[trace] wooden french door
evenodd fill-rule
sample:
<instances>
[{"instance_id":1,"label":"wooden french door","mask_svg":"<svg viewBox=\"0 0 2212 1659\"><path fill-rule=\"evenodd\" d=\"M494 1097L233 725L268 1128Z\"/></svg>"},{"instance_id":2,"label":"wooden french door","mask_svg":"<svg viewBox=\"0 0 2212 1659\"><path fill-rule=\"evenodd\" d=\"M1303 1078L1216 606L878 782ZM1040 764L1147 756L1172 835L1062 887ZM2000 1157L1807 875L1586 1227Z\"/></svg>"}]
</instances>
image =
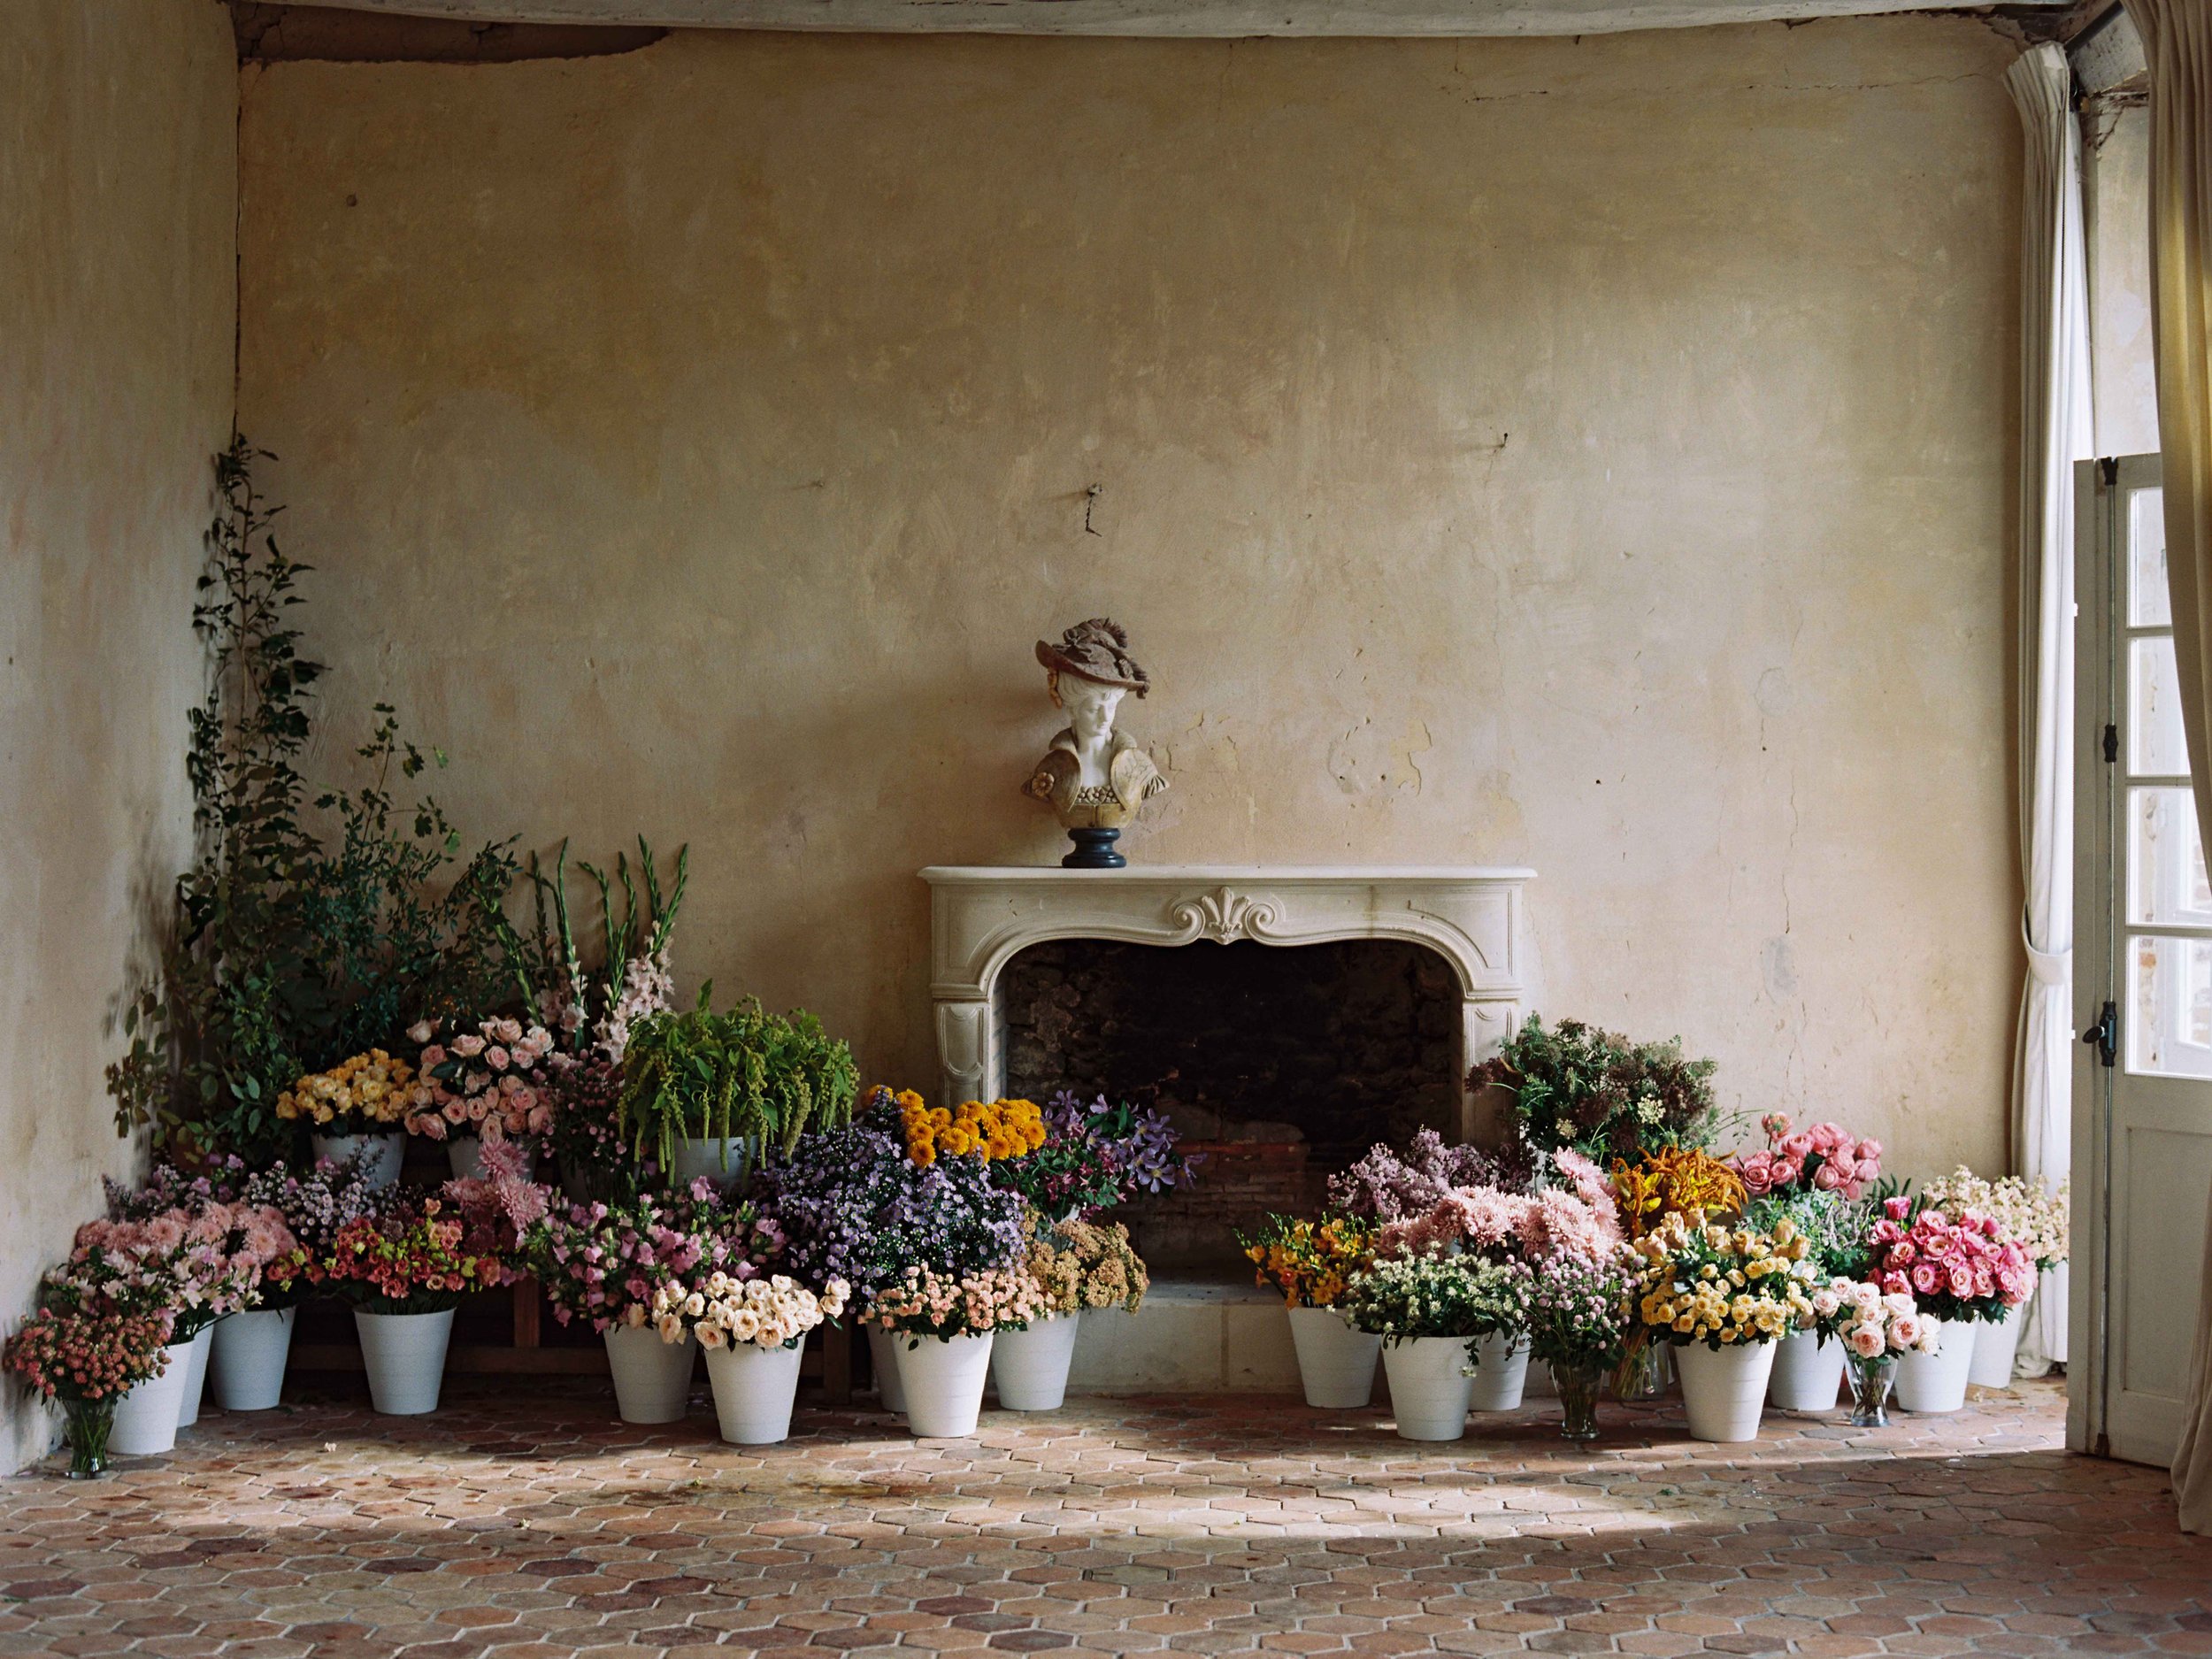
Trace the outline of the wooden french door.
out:
<instances>
[{"instance_id":1,"label":"wooden french door","mask_svg":"<svg viewBox=\"0 0 2212 1659\"><path fill-rule=\"evenodd\" d=\"M2075 1071L2072 1311L2069 1440L2078 1449L2147 1463L2170 1462L2182 1424L2212 1172L2212 893L2196 818L2175 666L2158 457L2139 456L2082 464L2078 474L2077 901L2075 998L2080 1034Z\"/></svg>"}]
</instances>

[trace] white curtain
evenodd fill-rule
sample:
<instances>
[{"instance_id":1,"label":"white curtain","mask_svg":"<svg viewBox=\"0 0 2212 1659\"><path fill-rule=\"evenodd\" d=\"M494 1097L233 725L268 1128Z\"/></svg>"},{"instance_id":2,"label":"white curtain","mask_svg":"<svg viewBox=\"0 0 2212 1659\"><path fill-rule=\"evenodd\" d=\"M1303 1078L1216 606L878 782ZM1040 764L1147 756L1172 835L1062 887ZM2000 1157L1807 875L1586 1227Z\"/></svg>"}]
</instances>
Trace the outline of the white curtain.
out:
<instances>
[{"instance_id":1,"label":"white curtain","mask_svg":"<svg viewBox=\"0 0 2212 1659\"><path fill-rule=\"evenodd\" d=\"M2025 890L2023 931L2029 968L2021 1002L2013 1094L2012 1147L2015 1172L2054 1188L2068 1176L2070 1159L2074 660L2073 465L2092 449L2088 312L2079 129L2073 112L2071 69L2062 48L2047 43L2025 52L2006 73L2024 133L2022 309L2019 708L2020 838ZM2064 1276L2047 1274L2022 1333L2019 1364L2036 1375L2068 1356Z\"/></svg>"},{"instance_id":2,"label":"white curtain","mask_svg":"<svg viewBox=\"0 0 2212 1659\"><path fill-rule=\"evenodd\" d=\"M2212 827L2212 0L2125 0L2142 38L2150 73L2152 318L2169 569L2181 699L2200 825ZM2183 1528L2212 1533L2212 1232L2208 1230L2185 1424L2172 1472Z\"/></svg>"}]
</instances>

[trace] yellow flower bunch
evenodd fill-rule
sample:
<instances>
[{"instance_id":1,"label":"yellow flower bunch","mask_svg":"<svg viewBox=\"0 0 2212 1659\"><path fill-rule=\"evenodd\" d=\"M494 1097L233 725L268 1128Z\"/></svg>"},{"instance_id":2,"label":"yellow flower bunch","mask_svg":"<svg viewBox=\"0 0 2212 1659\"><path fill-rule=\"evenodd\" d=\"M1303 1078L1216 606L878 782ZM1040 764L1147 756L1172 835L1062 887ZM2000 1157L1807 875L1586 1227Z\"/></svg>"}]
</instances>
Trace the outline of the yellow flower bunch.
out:
<instances>
[{"instance_id":1,"label":"yellow flower bunch","mask_svg":"<svg viewBox=\"0 0 2212 1659\"><path fill-rule=\"evenodd\" d=\"M306 1119L320 1126L343 1117L380 1124L396 1124L404 1118L415 1071L406 1064L379 1048L349 1058L326 1071L305 1076L277 1098L276 1111L280 1119Z\"/></svg>"},{"instance_id":2,"label":"yellow flower bunch","mask_svg":"<svg viewBox=\"0 0 2212 1659\"><path fill-rule=\"evenodd\" d=\"M1371 1223L1346 1216L1330 1216L1316 1221L1271 1214L1252 1235L1238 1234L1238 1241L1256 1268L1256 1284L1280 1290L1288 1306L1328 1307L1337 1305L1354 1275L1368 1267L1373 1254L1374 1229Z\"/></svg>"},{"instance_id":3,"label":"yellow flower bunch","mask_svg":"<svg viewBox=\"0 0 2212 1659\"><path fill-rule=\"evenodd\" d=\"M1671 1213L1630 1247L1637 1259L1633 1283L1640 1317L1655 1333L1678 1342L1702 1342L1714 1347L1778 1340L1811 1320L1813 1310L1798 1269L1809 1251L1809 1242L1786 1217L1765 1233L1709 1225L1699 1210Z\"/></svg>"},{"instance_id":4,"label":"yellow flower bunch","mask_svg":"<svg viewBox=\"0 0 2212 1659\"><path fill-rule=\"evenodd\" d=\"M908 1156L918 1167L928 1167L940 1156L979 1156L985 1162L1027 1156L1042 1146L1048 1135L1039 1107L1025 1099L963 1102L956 1110L928 1108L918 1093L904 1090L896 1095Z\"/></svg>"},{"instance_id":5,"label":"yellow flower bunch","mask_svg":"<svg viewBox=\"0 0 2212 1659\"><path fill-rule=\"evenodd\" d=\"M1610 1176L1624 1226L1632 1237L1646 1233L1669 1215L1697 1210L1708 1216L1740 1213L1748 1197L1739 1173L1708 1152L1694 1148L1674 1148L1648 1154L1635 1164L1616 1160Z\"/></svg>"}]
</instances>

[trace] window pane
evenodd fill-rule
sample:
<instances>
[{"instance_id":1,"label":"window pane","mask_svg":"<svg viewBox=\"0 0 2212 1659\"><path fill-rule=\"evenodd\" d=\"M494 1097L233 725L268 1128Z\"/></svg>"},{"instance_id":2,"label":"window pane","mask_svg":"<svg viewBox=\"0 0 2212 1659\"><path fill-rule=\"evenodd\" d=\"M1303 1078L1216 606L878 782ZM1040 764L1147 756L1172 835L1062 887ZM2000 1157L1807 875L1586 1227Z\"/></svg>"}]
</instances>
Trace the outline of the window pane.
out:
<instances>
[{"instance_id":1,"label":"window pane","mask_svg":"<svg viewBox=\"0 0 2212 1659\"><path fill-rule=\"evenodd\" d=\"M2126 1066L2131 1072L2212 1079L2212 940L2130 935L2127 940L2130 1001L2126 1023Z\"/></svg>"},{"instance_id":2,"label":"window pane","mask_svg":"<svg viewBox=\"0 0 2212 1659\"><path fill-rule=\"evenodd\" d=\"M2181 718L2179 687L2172 636L2163 634L2131 641L2127 718L2131 771L2137 775L2183 776L2190 772Z\"/></svg>"},{"instance_id":3,"label":"window pane","mask_svg":"<svg viewBox=\"0 0 2212 1659\"><path fill-rule=\"evenodd\" d=\"M2129 922L2156 926L2212 926L2212 884L2208 884L2192 792L2181 787L2137 787L2129 791L2128 867Z\"/></svg>"},{"instance_id":4,"label":"window pane","mask_svg":"<svg viewBox=\"0 0 2212 1659\"><path fill-rule=\"evenodd\" d=\"M2162 488L2133 490L2129 496L2127 534L2130 577L2130 626L2168 626L2172 623L2168 584Z\"/></svg>"}]
</instances>

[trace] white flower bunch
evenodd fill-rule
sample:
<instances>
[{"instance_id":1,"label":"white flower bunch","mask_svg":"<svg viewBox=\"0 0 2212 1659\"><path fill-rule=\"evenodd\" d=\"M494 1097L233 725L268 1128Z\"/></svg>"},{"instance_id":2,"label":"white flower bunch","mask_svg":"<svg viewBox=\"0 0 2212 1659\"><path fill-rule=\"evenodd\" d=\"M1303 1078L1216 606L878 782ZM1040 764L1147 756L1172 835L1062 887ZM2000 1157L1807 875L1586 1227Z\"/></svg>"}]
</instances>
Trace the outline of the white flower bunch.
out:
<instances>
[{"instance_id":1,"label":"white flower bunch","mask_svg":"<svg viewBox=\"0 0 2212 1659\"><path fill-rule=\"evenodd\" d=\"M1912 1350L1930 1355L1937 1351L1938 1335L1935 1323L1921 1314L1912 1296L1899 1293L1884 1294L1878 1286L1837 1279L1812 1293L1816 1317L1834 1320L1834 1329L1849 1354L1868 1361Z\"/></svg>"},{"instance_id":2,"label":"white flower bunch","mask_svg":"<svg viewBox=\"0 0 2212 1659\"><path fill-rule=\"evenodd\" d=\"M793 1346L817 1326L842 1314L850 1289L841 1279L832 1279L818 1295L785 1275L739 1279L717 1271L695 1290L675 1282L663 1286L656 1295L651 1316L656 1329L665 1342L680 1341L687 1332L695 1334L702 1347L710 1350L748 1344L769 1349Z\"/></svg>"},{"instance_id":3,"label":"white flower bunch","mask_svg":"<svg viewBox=\"0 0 2212 1659\"><path fill-rule=\"evenodd\" d=\"M2048 1269L2068 1260L2070 1180L2051 1192L2018 1176L2007 1176L1993 1181L1983 1179L1962 1164L1952 1173L1926 1184L1926 1202L1949 1216L1984 1215L1995 1218L2002 1235L2019 1243L2039 1269Z\"/></svg>"}]
</instances>

